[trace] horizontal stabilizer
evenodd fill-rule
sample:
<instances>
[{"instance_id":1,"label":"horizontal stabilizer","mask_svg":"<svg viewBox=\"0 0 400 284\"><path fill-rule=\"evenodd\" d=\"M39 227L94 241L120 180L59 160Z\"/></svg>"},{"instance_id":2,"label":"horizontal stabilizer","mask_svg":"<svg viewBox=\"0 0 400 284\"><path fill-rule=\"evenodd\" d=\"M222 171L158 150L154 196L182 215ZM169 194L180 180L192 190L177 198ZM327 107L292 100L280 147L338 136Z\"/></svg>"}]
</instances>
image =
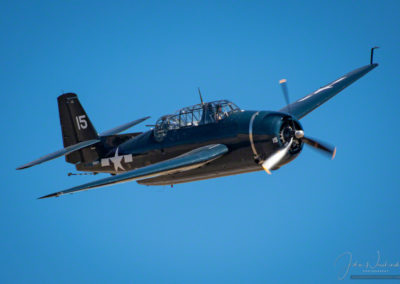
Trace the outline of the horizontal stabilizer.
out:
<instances>
[{"instance_id":1,"label":"horizontal stabilizer","mask_svg":"<svg viewBox=\"0 0 400 284\"><path fill-rule=\"evenodd\" d=\"M289 105L288 105L279 111L289 113L298 119L300 119L321 105L327 101L360 78L362 77L379 65L377 64L370 64L357 69L343 76L321 88Z\"/></svg>"},{"instance_id":2,"label":"horizontal stabilizer","mask_svg":"<svg viewBox=\"0 0 400 284\"><path fill-rule=\"evenodd\" d=\"M25 169L44 162L69 154L73 152L89 146L97 143L101 141L97 139L92 139L94 140L89 140L78 143L59 150L50 154L44 156L40 158L17 168L17 170Z\"/></svg>"},{"instance_id":3,"label":"horizontal stabilizer","mask_svg":"<svg viewBox=\"0 0 400 284\"><path fill-rule=\"evenodd\" d=\"M100 136L105 136L114 135L119 133L144 121L151 117L149 116L139 119L133 121L122 125L103 132L98 135Z\"/></svg>"},{"instance_id":4,"label":"horizontal stabilizer","mask_svg":"<svg viewBox=\"0 0 400 284\"><path fill-rule=\"evenodd\" d=\"M129 181L138 179L151 177L157 175L164 175L182 171L186 171L200 167L218 158L229 151L225 145L219 144L215 144L213 145L208 145L191 151L174 158L157 163L141 168L106 178L91 182L65 190L50 194L39 198L40 199L59 196L65 194L73 193L91 189Z\"/></svg>"}]
</instances>

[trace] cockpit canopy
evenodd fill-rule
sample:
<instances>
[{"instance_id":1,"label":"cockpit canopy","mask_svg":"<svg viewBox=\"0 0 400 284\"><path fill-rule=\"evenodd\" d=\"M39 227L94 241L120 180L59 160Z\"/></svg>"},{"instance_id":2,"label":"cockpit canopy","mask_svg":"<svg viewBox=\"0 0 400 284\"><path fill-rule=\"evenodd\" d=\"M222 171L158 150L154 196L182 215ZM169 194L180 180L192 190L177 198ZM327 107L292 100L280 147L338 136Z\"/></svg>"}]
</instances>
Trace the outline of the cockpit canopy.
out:
<instances>
[{"instance_id":1,"label":"cockpit canopy","mask_svg":"<svg viewBox=\"0 0 400 284\"><path fill-rule=\"evenodd\" d=\"M168 130L177 129L184 127L189 127L207 124L216 122L226 118L232 113L240 110L235 104L229 101L225 100L218 100L220 101L208 102L210 103L199 104L183 108L175 112L175 114L167 115L163 116L157 120L154 132L156 138L161 139L165 136Z\"/></svg>"}]
</instances>

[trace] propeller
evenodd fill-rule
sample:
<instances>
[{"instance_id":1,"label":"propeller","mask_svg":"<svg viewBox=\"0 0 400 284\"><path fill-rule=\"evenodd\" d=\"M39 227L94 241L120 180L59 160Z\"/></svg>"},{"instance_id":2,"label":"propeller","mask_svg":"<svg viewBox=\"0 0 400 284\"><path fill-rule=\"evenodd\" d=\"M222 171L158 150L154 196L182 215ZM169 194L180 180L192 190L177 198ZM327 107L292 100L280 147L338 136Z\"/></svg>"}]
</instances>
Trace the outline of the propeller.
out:
<instances>
[{"instance_id":1,"label":"propeller","mask_svg":"<svg viewBox=\"0 0 400 284\"><path fill-rule=\"evenodd\" d=\"M288 144L282 148L278 150L272 155L265 160L262 164L262 166L267 173L270 174L271 174L270 170L276 166L288 152L293 142L293 140L292 138Z\"/></svg>"},{"instance_id":2,"label":"propeller","mask_svg":"<svg viewBox=\"0 0 400 284\"><path fill-rule=\"evenodd\" d=\"M289 113L290 111L290 102L289 97L287 84L287 80L285 79L281 79L279 82L282 88L282 92L283 92L286 103L289 109Z\"/></svg>"},{"instance_id":3,"label":"propeller","mask_svg":"<svg viewBox=\"0 0 400 284\"><path fill-rule=\"evenodd\" d=\"M332 159L334 159L334 158L336 154L336 147L332 146L331 145L321 141L316 140L318 139L307 137L303 137L302 140L303 142L317 150L326 155Z\"/></svg>"},{"instance_id":4,"label":"propeller","mask_svg":"<svg viewBox=\"0 0 400 284\"><path fill-rule=\"evenodd\" d=\"M313 138L305 136L304 131L296 129L294 120L292 118L291 123L291 129L289 128L290 141L285 144L281 149L279 149L262 163L262 166L267 173L271 175L271 169L278 165L280 161L284 158L289 151L292 146L294 139L297 139L305 143L311 147L330 157L332 160L335 156L336 152L336 148L329 144ZM287 80L285 79L279 80L285 100L288 107L288 112L291 113L290 106L290 102L287 84Z\"/></svg>"},{"instance_id":5,"label":"propeller","mask_svg":"<svg viewBox=\"0 0 400 284\"><path fill-rule=\"evenodd\" d=\"M291 113L290 102L288 89L287 84L287 80L285 79L281 79L279 82L281 86L283 92L287 107L288 107L288 112ZM292 121L292 129L295 130L295 126L293 120Z\"/></svg>"}]
</instances>

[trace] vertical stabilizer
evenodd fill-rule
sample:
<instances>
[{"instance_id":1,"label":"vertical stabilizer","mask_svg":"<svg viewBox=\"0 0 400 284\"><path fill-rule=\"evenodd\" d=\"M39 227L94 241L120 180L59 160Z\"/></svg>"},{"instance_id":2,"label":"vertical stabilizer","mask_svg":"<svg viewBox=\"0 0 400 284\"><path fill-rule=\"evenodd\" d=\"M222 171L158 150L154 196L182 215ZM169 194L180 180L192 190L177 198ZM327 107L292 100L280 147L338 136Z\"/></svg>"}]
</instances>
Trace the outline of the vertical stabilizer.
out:
<instances>
[{"instance_id":1,"label":"vertical stabilizer","mask_svg":"<svg viewBox=\"0 0 400 284\"><path fill-rule=\"evenodd\" d=\"M77 95L73 93L66 93L58 97L58 103L60 120L64 147L67 147L87 140L98 139L98 134L78 99ZM66 162L75 163L91 161L97 158L97 152L90 149L82 149L84 150L77 151L66 156Z\"/></svg>"}]
</instances>

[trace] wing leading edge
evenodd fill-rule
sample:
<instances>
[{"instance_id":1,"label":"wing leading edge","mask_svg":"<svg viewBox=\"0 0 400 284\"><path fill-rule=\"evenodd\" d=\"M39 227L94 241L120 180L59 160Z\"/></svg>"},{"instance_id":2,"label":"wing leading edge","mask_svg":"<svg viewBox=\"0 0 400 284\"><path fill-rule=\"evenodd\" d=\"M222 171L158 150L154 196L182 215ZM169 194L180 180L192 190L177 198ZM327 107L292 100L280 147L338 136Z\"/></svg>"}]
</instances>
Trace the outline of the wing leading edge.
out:
<instances>
[{"instance_id":1,"label":"wing leading edge","mask_svg":"<svg viewBox=\"0 0 400 284\"><path fill-rule=\"evenodd\" d=\"M377 64L370 64L352 71L332 82L322 87L310 94L285 107L279 111L289 113L298 119L300 119L327 101L347 87L357 80L365 75L379 65Z\"/></svg>"},{"instance_id":2,"label":"wing leading edge","mask_svg":"<svg viewBox=\"0 0 400 284\"><path fill-rule=\"evenodd\" d=\"M133 180L150 177L158 175L164 175L181 171L185 171L200 167L220 157L229 151L225 145L219 144L214 144L201 147L171 159L154 164L114 176L91 182L47 195L39 198L40 199L52 197L57 197L64 194L68 194L77 192L120 183L127 182Z\"/></svg>"}]
</instances>

